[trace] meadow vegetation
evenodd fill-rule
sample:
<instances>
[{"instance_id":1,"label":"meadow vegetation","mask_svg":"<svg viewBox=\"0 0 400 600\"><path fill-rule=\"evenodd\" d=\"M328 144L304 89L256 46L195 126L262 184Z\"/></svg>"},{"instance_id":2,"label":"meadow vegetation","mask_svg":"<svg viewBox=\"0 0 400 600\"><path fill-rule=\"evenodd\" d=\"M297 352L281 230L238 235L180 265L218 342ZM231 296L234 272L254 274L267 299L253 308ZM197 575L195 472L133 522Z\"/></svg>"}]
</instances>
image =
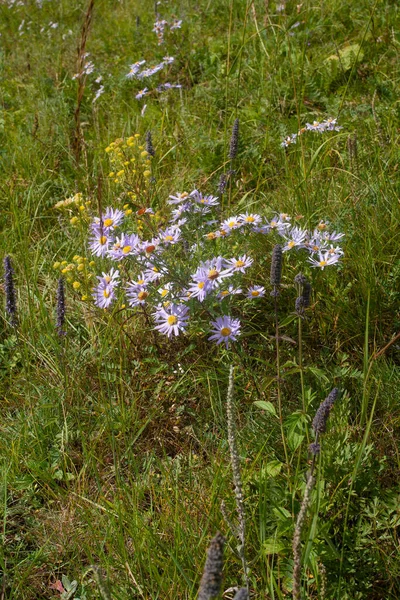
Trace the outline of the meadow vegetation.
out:
<instances>
[{"instance_id":1,"label":"meadow vegetation","mask_svg":"<svg viewBox=\"0 0 400 600\"><path fill-rule=\"evenodd\" d=\"M400 596L399 525L400 353L399 4L393 0L331 0L311 1L209 0L0 0L0 247L4 266L0 328L0 504L1 508L0 599L78 598L205 600L213 597L280 599L397 600ZM207 550L213 585L202 575ZM214 578L224 548L223 582Z\"/></svg>"}]
</instances>

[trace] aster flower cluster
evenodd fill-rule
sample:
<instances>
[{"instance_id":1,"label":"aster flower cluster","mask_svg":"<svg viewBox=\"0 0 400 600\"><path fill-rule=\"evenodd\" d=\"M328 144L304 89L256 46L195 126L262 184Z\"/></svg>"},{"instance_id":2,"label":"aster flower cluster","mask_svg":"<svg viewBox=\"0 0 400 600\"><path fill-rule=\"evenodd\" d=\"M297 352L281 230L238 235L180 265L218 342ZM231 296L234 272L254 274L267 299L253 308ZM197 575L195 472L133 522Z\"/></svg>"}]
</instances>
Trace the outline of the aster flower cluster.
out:
<instances>
[{"instance_id":1,"label":"aster flower cluster","mask_svg":"<svg viewBox=\"0 0 400 600\"><path fill-rule=\"evenodd\" d=\"M125 208L105 207L101 215L93 215L88 223L88 248L95 260L78 262L78 268L85 272L99 260L110 265L102 268L103 273L85 280L86 296L91 296L95 305L101 309L111 309L123 299L129 308L146 314L147 324L152 317L155 331L171 339L180 335L193 326L208 331L208 340L226 348L238 339L242 331L240 302L246 306L266 296L265 281L253 281L251 275L256 261L246 249L249 236L271 234L280 243L275 244L271 269L271 285L276 294L280 283L284 253L292 251L305 251L310 266L323 268L337 263L344 252L335 244L344 235L328 229L328 224L321 221L315 229L310 231L292 225L290 215L281 212L268 219L259 214L246 212L218 221L212 213L220 210L220 199L195 189L191 192L175 192L166 200L170 213L168 222L164 213L155 213L151 207L143 207L135 211ZM118 140L107 149L113 160L117 158L123 162L125 157L121 151L126 142ZM236 248L241 247L242 251L230 252L231 241L225 242L231 236ZM63 207L76 206L75 198L61 203ZM132 136L131 143L140 149L138 137ZM211 316L208 326L202 322L205 313ZM69 276L68 263L60 272ZM73 284L76 291L81 284L76 280ZM223 247L227 250L225 256L220 252Z\"/></svg>"},{"instance_id":2,"label":"aster flower cluster","mask_svg":"<svg viewBox=\"0 0 400 600\"><path fill-rule=\"evenodd\" d=\"M323 133L329 131L339 131L343 128L337 125L337 119L329 118L321 122L315 121L311 124L306 122L306 126L300 129L298 133L294 133L286 137L281 143L281 147L286 148L296 143L299 136L304 134L308 132L312 132Z\"/></svg>"},{"instance_id":3,"label":"aster flower cluster","mask_svg":"<svg viewBox=\"0 0 400 600\"><path fill-rule=\"evenodd\" d=\"M174 57L168 56L164 56L162 61L150 67L144 67L146 60L142 59L130 65L130 69L126 76L127 79L136 80L147 80L167 67L175 61ZM165 19L161 19L157 14L157 19L152 30L157 36L159 45L164 44L164 38L166 27L172 32L181 28L182 20L175 19L169 24ZM134 95L137 100L141 100L150 94L155 92L162 93L168 90L181 88L181 85L168 82L164 82L152 89L145 86ZM141 113L143 115L148 105L144 104Z\"/></svg>"},{"instance_id":4,"label":"aster flower cluster","mask_svg":"<svg viewBox=\"0 0 400 600\"><path fill-rule=\"evenodd\" d=\"M165 19L158 19L154 24L152 31L155 32L158 40L158 44L161 45L165 42L164 37L166 28L169 28L170 32L174 32L176 30L181 28L182 24L182 20L177 19L173 19L172 23L168 23Z\"/></svg>"}]
</instances>

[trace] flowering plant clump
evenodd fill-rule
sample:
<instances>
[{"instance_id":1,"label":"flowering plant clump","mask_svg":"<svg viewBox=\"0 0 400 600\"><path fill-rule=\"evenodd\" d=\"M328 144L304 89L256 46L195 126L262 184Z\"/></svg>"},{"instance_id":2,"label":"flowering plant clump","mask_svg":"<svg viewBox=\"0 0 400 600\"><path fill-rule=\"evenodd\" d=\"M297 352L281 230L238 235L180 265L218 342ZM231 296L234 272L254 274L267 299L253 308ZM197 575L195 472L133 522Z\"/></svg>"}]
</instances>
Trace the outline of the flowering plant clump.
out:
<instances>
[{"instance_id":1,"label":"flowering plant clump","mask_svg":"<svg viewBox=\"0 0 400 600\"><path fill-rule=\"evenodd\" d=\"M73 263L61 262L54 265L76 289L83 291L82 299L92 301L99 309L109 309L122 304L129 310L145 313L147 322L153 321L154 329L171 339L191 330L192 326L209 332L209 340L227 347L237 340L242 330L241 318L251 303L260 301L266 295L265 280L258 281L255 272L257 257L251 256L252 240L254 236L272 235L274 247L280 249L280 270L282 265L282 256L289 251L303 254L309 266L322 269L339 263L344 251L338 244L344 234L331 230L326 222L322 221L310 231L293 224L289 214L278 213L268 219L257 213L245 212L216 220L216 211L220 210L218 197L207 195L196 189L191 192L177 192L169 196L165 206L156 212L149 206L134 211L125 204L121 208L109 206L104 208L101 215L89 215L89 207L84 211L85 215L87 246L94 260L76 256ZM132 204L136 202L142 185L141 198L149 189L150 156L143 148L137 135L126 140L117 140L106 148L116 172L110 173L111 182L124 184L125 192ZM56 205L68 209L83 201L80 195L78 201L69 199ZM97 266L102 272L101 276L94 273Z\"/></svg>"},{"instance_id":2,"label":"flowering plant clump","mask_svg":"<svg viewBox=\"0 0 400 600\"><path fill-rule=\"evenodd\" d=\"M308 132L312 132L323 133L327 131L339 131L343 128L337 125L337 119L329 118L321 122L315 121L311 124L306 122L306 126L300 129L298 133L294 133L286 137L281 143L281 147L286 148L296 143L298 137Z\"/></svg>"}]
</instances>

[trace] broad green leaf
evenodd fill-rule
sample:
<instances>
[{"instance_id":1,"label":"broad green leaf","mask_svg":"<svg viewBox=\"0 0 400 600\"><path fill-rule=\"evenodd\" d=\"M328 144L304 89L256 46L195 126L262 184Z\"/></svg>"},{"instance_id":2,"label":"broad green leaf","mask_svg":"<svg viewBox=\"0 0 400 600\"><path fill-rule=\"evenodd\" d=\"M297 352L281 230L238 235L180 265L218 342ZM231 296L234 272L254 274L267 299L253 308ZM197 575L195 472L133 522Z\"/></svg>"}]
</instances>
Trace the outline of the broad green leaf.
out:
<instances>
[{"instance_id":1,"label":"broad green leaf","mask_svg":"<svg viewBox=\"0 0 400 600\"><path fill-rule=\"evenodd\" d=\"M259 408L266 411L274 416L277 416L276 410L274 406L271 402L267 401L255 401L254 404Z\"/></svg>"}]
</instances>

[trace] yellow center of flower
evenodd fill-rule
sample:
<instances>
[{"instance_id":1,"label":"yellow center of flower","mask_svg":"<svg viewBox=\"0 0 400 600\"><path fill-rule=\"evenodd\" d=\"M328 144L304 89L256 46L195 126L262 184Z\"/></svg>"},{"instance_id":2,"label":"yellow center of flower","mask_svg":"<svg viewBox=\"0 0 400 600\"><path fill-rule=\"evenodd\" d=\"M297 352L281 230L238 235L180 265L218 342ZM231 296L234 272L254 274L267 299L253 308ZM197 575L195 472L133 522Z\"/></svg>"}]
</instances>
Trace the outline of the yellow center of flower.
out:
<instances>
[{"instance_id":1,"label":"yellow center of flower","mask_svg":"<svg viewBox=\"0 0 400 600\"><path fill-rule=\"evenodd\" d=\"M314 251L318 251L319 250L319 246L315 245L314 244L313 249Z\"/></svg>"},{"instance_id":2,"label":"yellow center of flower","mask_svg":"<svg viewBox=\"0 0 400 600\"><path fill-rule=\"evenodd\" d=\"M292 239L289 243L288 241L288 246L289 248L293 248L296 244Z\"/></svg>"},{"instance_id":3,"label":"yellow center of flower","mask_svg":"<svg viewBox=\"0 0 400 600\"><path fill-rule=\"evenodd\" d=\"M167 319L167 323L172 326L172 325L176 324L177 320L178 320L176 316L174 315L169 315Z\"/></svg>"},{"instance_id":4,"label":"yellow center of flower","mask_svg":"<svg viewBox=\"0 0 400 600\"><path fill-rule=\"evenodd\" d=\"M225 290L225 291L220 292L221 297L222 296L225 296L229 294L229 292Z\"/></svg>"},{"instance_id":5,"label":"yellow center of flower","mask_svg":"<svg viewBox=\"0 0 400 600\"><path fill-rule=\"evenodd\" d=\"M108 298L110 295L109 291L105 289L103 292L103 296L106 298Z\"/></svg>"},{"instance_id":6,"label":"yellow center of flower","mask_svg":"<svg viewBox=\"0 0 400 600\"><path fill-rule=\"evenodd\" d=\"M245 221L251 223L255 221L254 217L250 215L251 216L247 216L245 219Z\"/></svg>"},{"instance_id":7,"label":"yellow center of flower","mask_svg":"<svg viewBox=\"0 0 400 600\"><path fill-rule=\"evenodd\" d=\"M138 298L139 300L143 300L148 297L148 292L144 291L142 291L138 293Z\"/></svg>"},{"instance_id":8,"label":"yellow center of flower","mask_svg":"<svg viewBox=\"0 0 400 600\"><path fill-rule=\"evenodd\" d=\"M207 234L207 238L210 240L215 239L216 236L214 232L211 232Z\"/></svg>"},{"instance_id":9,"label":"yellow center of flower","mask_svg":"<svg viewBox=\"0 0 400 600\"><path fill-rule=\"evenodd\" d=\"M317 226L317 230L318 229L321 231L325 230L327 226L326 225L325 223L321 223Z\"/></svg>"},{"instance_id":10,"label":"yellow center of flower","mask_svg":"<svg viewBox=\"0 0 400 600\"><path fill-rule=\"evenodd\" d=\"M237 260L239 261L236 261L235 266L238 268L240 268L244 266L245 264L245 262L241 260Z\"/></svg>"},{"instance_id":11,"label":"yellow center of flower","mask_svg":"<svg viewBox=\"0 0 400 600\"><path fill-rule=\"evenodd\" d=\"M201 281L197 284L199 289L203 289L205 285L205 282Z\"/></svg>"},{"instance_id":12,"label":"yellow center of flower","mask_svg":"<svg viewBox=\"0 0 400 600\"><path fill-rule=\"evenodd\" d=\"M219 272L215 269L211 269L208 273L208 279L212 280L216 279L219 275Z\"/></svg>"},{"instance_id":13,"label":"yellow center of flower","mask_svg":"<svg viewBox=\"0 0 400 600\"><path fill-rule=\"evenodd\" d=\"M227 235L227 232L225 230L221 230L220 232L220 236L222 237Z\"/></svg>"},{"instance_id":14,"label":"yellow center of flower","mask_svg":"<svg viewBox=\"0 0 400 600\"><path fill-rule=\"evenodd\" d=\"M255 297L259 296L260 292L256 290L252 290L251 293L252 296Z\"/></svg>"},{"instance_id":15,"label":"yellow center of flower","mask_svg":"<svg viewBox=\"0 0 400 600\"><path fill-rule=\"evenodd\" d=\"M327 265L327 261L323 260L318 263L319 265L319 266L323 267Z\"/></svg>"},{"instance_id":16,"label":"yellow center of flower","mask_svg":"<svg viewBox=\"0 0 400 600\"><path fill-rule=\"evenodd\" d=\"M139 285L143 285L145 282L145 280L141 279L137 281L138 286Z\"/></svg>"},{"instance_id":17,"label":"yellow center of flower","mask_svg":"<svg viewBox=\"0 0 400 600\"><path fill-rule=\"evenodd\" d=\"M167 289L163 289L161 292L161 296L164 297L168 294L168 290Z\"/></svg>"},{"instance_id":18,"label":"yellow center of flower","mask_svg":"<svg viewBox=\"0 0 400 600\"><path fill-rule=\"evenodd\" d=\"M103 245L107 243L107 237L105 236L101 236L99 240L99 242L102 246Z\"/></svg>"},{"instance_id":19,"label":"yellow center of flower","mask_svg":"<svg viewBox=\"0 0 400 600\"><path fill-rule=\"evenodd\" d=\"M222 336L226 337L230 335L232 331L231 328L227 327L223 327L220 332Z\"/></svg>"},{"instance_id":20,"label":"yellow center of flower","mask_svg":"<svg viewBox=\"0 0 400 600\"><path fill-rule=\"evenodd\" d=\"M132 249L133 248L129 245L123 247L122 251L124 254L128 254Z\"/></svg>"},{"instance_id":21,"label":"yellow center of flower","mask_svg":"<svg viewBox=\"0 0 400 600\"><path fill-rule=\"evenodd\" d=\"M168 235L166 236L165 237L165 241L173 241L174 238L172 237L174 236Z\"/></svg>"},{"instance_id":22,"label":"yellow center of flower","mask_svg":"<svg viewBox=\"0 0 400 600\"><path fill-rule=\"evenodd\" d=\"M113 219L109 218L104 220L104 225L105 227L109 227L113 225L114 222Z\"/></svg>"},{"instance_id":23,"label":"yellow center of flower","mask_svg":"<svg viewBox=\"0 0 400 600\"><path fill-rule=\"evenodd\" d=\"M109 283L111 281L111 277L109 276L105 276L104 279L106 283Z\"/></svg>"},{"instance_id":24,"label":"yellow center of flower","mask_svg":"<svg viewBox=\"0 0 400 600\"><path fill-rule=\"evenodd\" d=\"M277 222L275 221L271 221L270 226L273 228L277 226Z\"/></svg>"},{"instance_id":25,"label":"yellow center of flower","mask_svg":"<svg viewBox=\"0 0 400 600\"><path fill-rule=\"evenodd\" d=\"M233 220L228 222L228 226L231 228L235 227L236 223L237 222Z\"/></svg>"}]
</instances>

